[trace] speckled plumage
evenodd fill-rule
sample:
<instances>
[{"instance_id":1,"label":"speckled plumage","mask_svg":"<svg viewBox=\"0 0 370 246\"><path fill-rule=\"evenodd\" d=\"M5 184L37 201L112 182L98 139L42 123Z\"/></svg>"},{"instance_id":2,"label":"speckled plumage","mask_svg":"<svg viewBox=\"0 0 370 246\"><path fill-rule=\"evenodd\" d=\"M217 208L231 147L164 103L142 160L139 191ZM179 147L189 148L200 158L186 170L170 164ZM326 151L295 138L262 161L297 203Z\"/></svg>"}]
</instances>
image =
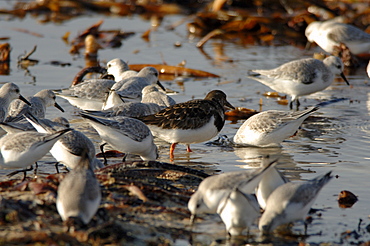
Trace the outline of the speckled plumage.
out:
<instances>
[{"instance_id":1,"label":"speckled plumage","mask_svg":"<svg viewBox=\"0 0 370 246\"><path fill-rule=\"evenodd\" d=\"M270 110L261 112L250 117L242 124L234 136L233 140L235 144L242 145L264 147L268 147L279 146L283 140L293 135L297 131L304 120L311 114L319 109L319 107L311 107L302 111L288 111Z\"/></svg>"},{"instance_id":2,"label":"speckled plumage","mask_svg":"<svg viewBox=\"0 0 370 246\"><path fill-rule=\"evenodd\" d=\"M206 95L205 99L198 99L176 104L162 110L155 114L141 117L138 118L148 125L154 136L158 137L170 143L171 143L170 156L172 159L175 146L177 143L188 144L197 143L209 140L214 137L220 132L224 125L225 119L224 113L225 111L224 106L232 108L234 107L226 100L226 94L219 90L213 90ZM188 151L191 151L189 147L188 145Z\"/></svg>"}]
</instances>

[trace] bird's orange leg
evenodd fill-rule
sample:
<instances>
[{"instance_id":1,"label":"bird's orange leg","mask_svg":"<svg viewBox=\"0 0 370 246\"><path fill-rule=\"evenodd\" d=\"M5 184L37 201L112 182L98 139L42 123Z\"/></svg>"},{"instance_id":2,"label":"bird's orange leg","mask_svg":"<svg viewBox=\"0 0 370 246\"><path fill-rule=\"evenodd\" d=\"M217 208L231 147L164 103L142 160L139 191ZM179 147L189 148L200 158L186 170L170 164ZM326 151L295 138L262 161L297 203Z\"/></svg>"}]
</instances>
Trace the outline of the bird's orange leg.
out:
<instances>
[{"instance_id":1,"label":"bird's orange leg","mask_svg":"<svg viewBox=\"0 0 370 246\"><path fill-rule=\"evenodd\" d=\"M193 152L190 147L190 144L187 144L187 152Z\"/></svg>"},{"instance_id":2,"label":"bird's orange leg","mask_svg":"<svg viewBox=\"0 0 370 246\"><path fill-rule=\"evenodd\" d=\"M171 160L174 159L174 151L177 144L178 143L172 143L170 147L170 158Z\"/></svg>"}]
</instances>

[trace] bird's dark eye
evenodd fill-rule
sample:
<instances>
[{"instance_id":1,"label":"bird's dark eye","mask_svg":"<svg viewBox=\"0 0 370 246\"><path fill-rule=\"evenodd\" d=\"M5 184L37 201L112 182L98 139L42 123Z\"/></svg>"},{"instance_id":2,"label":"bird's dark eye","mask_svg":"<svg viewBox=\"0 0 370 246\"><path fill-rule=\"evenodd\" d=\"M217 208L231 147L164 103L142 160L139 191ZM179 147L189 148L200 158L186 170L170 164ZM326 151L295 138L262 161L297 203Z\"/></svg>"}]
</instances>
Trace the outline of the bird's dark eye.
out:
<instances>
[{"instance_id":1,"label":"bird's dark eye","mask_svg":"<svg viewBox=\"0 0 370 246\"><path fill-rule=\"evenodd\" d=\"M337 68L340 69L341 69L341 65L337 65Z\"/></svg>"},{"instance_id":2,"label":"bird's dark eye","mask_svg":"<svg viewBox=\"0 0 370 246\"><path fill-rule=\"evenodd\" d=\"M108 64L107 67L110 68L111 66L111 64Z\"/></svg>"},{"instance_id":3,"label":"bird's dark eye","mask_svg":"<svg viewBox=\"0 0 370 246\"><path fill-rule=\"evenodd\" d=\"M15 92L18 93L21 91L18 89L16 89Z\"/></svg>"}]
</instances>

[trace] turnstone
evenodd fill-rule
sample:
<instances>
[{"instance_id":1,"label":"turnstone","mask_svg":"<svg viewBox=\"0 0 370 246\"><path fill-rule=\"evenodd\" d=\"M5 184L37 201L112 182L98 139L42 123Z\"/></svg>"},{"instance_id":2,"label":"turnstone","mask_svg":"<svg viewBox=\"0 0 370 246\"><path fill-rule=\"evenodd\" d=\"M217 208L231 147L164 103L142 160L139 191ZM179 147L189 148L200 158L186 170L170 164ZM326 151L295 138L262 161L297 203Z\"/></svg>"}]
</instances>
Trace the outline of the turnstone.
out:
<instances>
[{"instance_id":1,"label":"turnstone","mask_svg":"<svg viewBox=\"0 0 370 246\"><path fill-rule=\"evenodd\" d=\"M224 106L234 108L226 99L226 94L219 90L214 90L209 92L204 99L198 99L176 104L162 110L155 114L141 117L137 117L143 122L148 125L154 136L158 137L170 143L171 143L170 152L170 158L173 159L174 155L173 155L175 147L178 143L187 144L187 151L191 153L190 144L206 141L216 136L220 132L224 125L225 119L224 113L225 111Z\"/></svg>"}]
</instances>

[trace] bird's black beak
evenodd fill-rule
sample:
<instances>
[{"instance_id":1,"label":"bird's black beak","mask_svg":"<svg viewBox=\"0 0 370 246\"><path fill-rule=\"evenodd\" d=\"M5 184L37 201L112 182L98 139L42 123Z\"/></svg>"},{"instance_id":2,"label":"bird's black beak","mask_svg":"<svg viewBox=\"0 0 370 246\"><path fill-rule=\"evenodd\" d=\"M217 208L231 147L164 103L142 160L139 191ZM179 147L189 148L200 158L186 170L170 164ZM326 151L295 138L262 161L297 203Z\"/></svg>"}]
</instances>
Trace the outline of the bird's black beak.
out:
<instances>
[{"instance_id":1,"label":"bird's black beak","mask_svg":"<svg viewBox=\"0 0 370 246\"><path fill-rule=\"evenodd\" d=\"M107 72L103 73L100 77L100 79L106 79L115 80L114 76L113 75L108 73L109 72Z\"/></svg>"},{"instance_id":2,"label":"bird's black beak","mask_svg":"<svg viewBox=\"0 0 370 246\"><path fill-rule=\"evenodd\" d=\"M227 101L226 100L224 106L228 107L229 108L234 109L236 108Z\"/></svg>"},{"instance_id":3,"label":"bird's black beak","mask_svg":"<svg viewBox=\"0 0 370 246\"><path fill-rule=\"evenodd\" d=\"M54 106L60 110L61 112L65 112L63 108L57 103L55 102Z\"/></svg>"},{"instance_id":4,"label":"bird's black beak","mask_svg":"<svg viewBox=\"0 0 370 246\"><path fill-rule=\"evenodd\" d=\"M26 103L27 105L31 106L31 103L25 98L21 95L19 95L19 99Z\"/></svg>"},{"instance_id":5,"label":"bird's black beak","mask_svg":"<svg viewBox=\"0 0 370 246\"><path fill-rule=\"evenodd\" d=\"M343 71L340 75L347 84L348 85L350 85L348 81L343 73Z\"/></svg>"},{"instance_id":6,"label":"bird's black beak","mask_svg":"<svg viewBox=\"0 0 370 246\"><path fill-rule=\"evenodd\" d=\"M158 79L157 84L165 93L166 91L165 87L161 84L159 80Z\"/></svg>"}]
</instances>

